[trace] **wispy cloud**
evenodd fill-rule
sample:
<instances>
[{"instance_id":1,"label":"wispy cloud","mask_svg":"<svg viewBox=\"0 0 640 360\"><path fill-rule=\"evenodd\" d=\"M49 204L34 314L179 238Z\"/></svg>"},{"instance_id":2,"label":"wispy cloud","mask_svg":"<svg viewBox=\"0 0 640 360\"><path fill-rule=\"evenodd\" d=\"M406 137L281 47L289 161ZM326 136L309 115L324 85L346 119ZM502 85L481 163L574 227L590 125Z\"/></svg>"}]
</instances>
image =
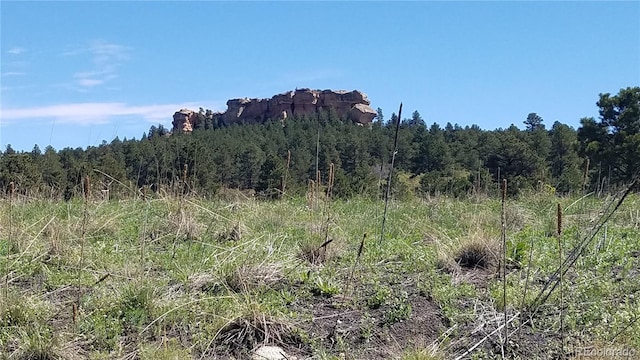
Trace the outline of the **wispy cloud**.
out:
<instances>
[{"instance_id":1,"label":"wispy cloud","mask_svg":"<svg viewBox=\"0 0 640 360\"><path fill-rule=\"evenodd\" d=\"M0 109L0 122L4 125L8 125L24 119L46 119L55 118L58 123L71 123L80 125L99 124L108 123L115 120L116 117L126 116L130 117L134 116L138 116L147 121L152 122L156 122L170 120L174 112L183 108L197 108L197 104L192 102L184 103L141 105L130 105L125 103L111 102L106 103L75 103L46 106L24 108L4 109Z\"/></svg>"},{"instance_id":2,"label":"wispy cloud","mask_svg":"<svg viewBox=\"0 0 640 360\"><path fill-rule=\"evenodd\" d=\"M81 86L82 87L92 87L104 84L107 80L103 78L101 79L96 78L78 77L77 80L77 84Z\"/></svg>"},{"instance_id":3,"label":"wispy cloud","mask_svg":"<svg viewBox=\"0 0 640 360\"><path fill-rule=\"evenodd\" d=\"M3 77L14 76L21 76L26 74L23 72L9 71L1 74Z\"/></svg>"},{"instance_id":4,"label":"wispy cloud","mask_svg":"<svg viewBox=\"0 0 640 360\"><path fill-rule=\"evenodd\" d=\"M13 47L6 52L9 54L14 55L18 55L23 53L26 52L26 49L21 47Z\"/></svg>"},{"instance_id":5,"label":"wispy cloud","mask_svg":"<svg viewBox=\"0 0 640 360\"><path fill-rule=\"evenodd\" d=\"M118 77L118 70L126 61L129 58L130 48L126 46L100 41L94 41L87 46L69 50L62 53L63 56L70 56L89 55L91 59L92 65L89 70L79 71L73 74L73 78L74 84L82 89L92 88L106 83Z\"/></svg>"}]
</instances>

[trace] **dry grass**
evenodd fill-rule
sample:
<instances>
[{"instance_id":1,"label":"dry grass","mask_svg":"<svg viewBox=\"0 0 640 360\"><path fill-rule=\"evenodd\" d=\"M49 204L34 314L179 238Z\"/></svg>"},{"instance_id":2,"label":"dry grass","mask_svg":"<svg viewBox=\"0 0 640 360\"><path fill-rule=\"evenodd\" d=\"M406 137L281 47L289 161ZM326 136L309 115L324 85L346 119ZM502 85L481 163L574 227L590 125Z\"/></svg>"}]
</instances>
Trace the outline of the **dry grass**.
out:
<instances>
[{"instance_id":1,"label":"dry grass","mask_svg":"<svg viewBox=\"0 0 640 360\"><path fill-rule=\"evenodd\" d=\"M295 327L292 324L265 314L254 308L244 315L238 317L231 321L220 330L216 338L217 345L231 349L238 358L248 358L253 350L259 346L273 344L281 346L300 342L294 331Z\"/></svg>"},{"instance_id":2,"label":"dry grass","mask_svg":"<svg viewBox=\"0 0 640 360\"><path fill-rule=\"evenodd\" d=\"M477 228L474 232L457 239L449 239L445 242L432 236L428 237L430 241L436 244L436 267L449 273L457 273L462 268L470 268L491 269L497 266L499 261L499 254L500 246L499 239L489 235Z\"/></svg>"},{"instance_id":3,"label":"dry grass","mask_svg":"<svg viewBox=\"0 0 640 360\"><path fill-rule=\"evenodd\" d=\"M330 260L340 257L344 252L344 243L341 238L334 236L328 236L330 228L335 225L336 219L330 219L328 216L328 221L324 221L320 223L306 225L306 231L310 236L305 237L299 241L299 249L297 253L297 257L314 265L320 265Z\"/></svg>"},{"instance_id":4,"label":"dry grass","mask_svg":"<svg viewBox=\"0 0 640 360\"><path fill-rule=\"evenodd\" d=\"M229 188L222 188L217 192L216 197L220 200L225 202L236 203L241 203L254 201L256 194L255 190L250 189L246 190L233 189Z\"/></svg>"},{"instance_id":5,"label":"dry grass","mask_svg":"<svg viewBox=\"0 0 640 360\"><path fill-rule=\"evenodd\" d=\"M226 277L226 282L230 288L236 292L248 292L263 287L271 287L283 281L284 280L283 265L280 263L266 263L264 264L241 266L236 269Z\"/></svg>"},{"instance_id":6,"label":"dry grass","mask_svg":"<svg viewBox=\"0 0 640 360\"><path fill-rule=\"evenodd\" d=\"M191 211L187 208L182 208L177 212L170 216L171 230L178 236L182 235L188 240L196 239L200 236L203 231L203 226L197 220Z\"/></svg>"},{"instance_id":7,"label":"dry grass","mask_svg":"<svg viewBox=\"0 0 640 360\"><path fill-rule=\"evenodd\" d=\"M404 351L401 355L394 357L395 359L404 360L441 360L446 358L436 346L431 345L423 348L417 348L413 350Z\"/></svg>"},{"instance_id":8,"label":"dry grass","mask_svg":"<svg viewBox=\"0 0 640 360\"><path fill-rule=\"evenodd\" d=\"M496 253L497 255L495 246L492 246L491 242L486 242L476 239L472 239L467 242L460 248L455 256L456 262L461 266L467 268L489 268L493 265L495 265Z\"/></svg>"},{"instance_id":9,"label":"dry grass","mask_svg":"<svg viewBox=\"0 0 640 360\"><path fill-rule=\"evenodd\" d=\"M64 241L65 236L63 229L58 222L52 222L44 229L43 234L44 238L48 240L48 249L47 253L49 257L58 258L63 256L68 253L69 248L69 244Z\"/></svg>"},{"instance_id":10,"label":"dry grass","mask_svg":"<svg viewBox=\"0 0 640 360\"><path fill-rule=\"evenodd\" d=\"M460 266L451 255L443 251L439 251L436 258L436 268L449 274L456 274L460 272L461 268Z\"/></svg>"},{"instance_id":11,"label":"dry grass","mask_svg":"<svg viewBox=\"0 0 640 360\"><path fill-rule=\"evenodd\" d=\"M233 242L237 242L241 241L242 237L246 233L246 229L244 225L240 222L236 222L233 226L216 234L216 238L218 242L227 242L231 241Z\"/></svg>"},{"instance_id":12,"label":"dry grass","mask_svg":"<svg viewBox=\"0 0 640 360\"><path fill-rule=\"evenodd\" d=\"M321 265L330 259L335 258L340 253L339 249L335 245L334 239L330 239L320 244L318 240L312 240L302 241L299 246L298 257L314 265Z\"/></svg>"},{"instance_id":13,"label":"dry grass","mask_svg":"<svg viewBox=\"0 0 640 360\"><path fill-rule=\"evenodd\" d=\"M518 204L510 204L506 206L505 213L506 227L509 232L515 232L520 231L525 228L526 225L533 225L536 223L535 219L535 215L530 211Z\"/></svg>"},{"instance_id":14,"label":"dry grass","mask_svg":"<svg viewBox=\"0 0 640 360\"><path fill-rule=\"evenodd\" d=\"M190 291L195 292L208 292L213 291L220 287L220 283L216 277L209 273L199 273L194 275L190 277L190 281L188 286Z\"/></svg>"}]
</instances>

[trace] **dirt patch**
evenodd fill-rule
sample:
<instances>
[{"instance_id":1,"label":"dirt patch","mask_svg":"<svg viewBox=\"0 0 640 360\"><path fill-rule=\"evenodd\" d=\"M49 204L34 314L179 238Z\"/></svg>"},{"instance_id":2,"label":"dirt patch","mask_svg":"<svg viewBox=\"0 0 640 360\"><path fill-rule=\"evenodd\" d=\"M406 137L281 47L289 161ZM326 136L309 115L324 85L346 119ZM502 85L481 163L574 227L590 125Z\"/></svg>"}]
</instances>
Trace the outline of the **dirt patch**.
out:
<instances>
[{"instance_id":1,"label":"dirt patch","mask_svg":"<svg viewBox=\"0 0 640 360\"><path fill-rule=\"evenodd\" d=\"M457 324L456 335L452 336L454 340L445 348L445 353L451 358L463 355L472 347L477 346L463 358L501 358L503 353L504 325L503 313L496 310L492 301L484 301L470 300L464 304L466 311L475 313L474 317L466 322ZM504 357L510 359L557 359L561 357L561 340L557 331L538 321L534 321L534 326L529 322L525 322L520 329L517 328L519 320L512 318L513 312L507 316L510 320L508 341L504 343ZM528 317L524 315L519 319L525 321ZM569 339L565 339L567 345Z\"/></svg>"},{"instance_id":2,"label":"dirt patch","mask_svg":"<svg viewBox=\"0 0 640 360\"><path fill-rule=\"evenodd\" d=\"M414 296L410 301L412 309L412 313L409 319L393 324L390 328L390 334L395 342L400 345L402 349L412 348L424 346L433 342L444 330L443 319L439 307L425 297L419 296Z\"/></svg>"},{"instance_id":3,"label":"dirt patch","mask_svg":"<svg viewBox=\"0 0 640 360\"><path fill-rule=\"evenodd\" d=\"M461 267L459 271L454 278L453 282L466 282L471 284L475 286L476 288L481 289L487 288L488 284L497 274L496 269L492 267L490 268L479 267L469 268Z\"/></svg>"},{"instance_id":4,"label":"dirt patch","mask_svg":"<svg viewBox=\"0 0 640 360\"><path fill-rule=\"evenodd\" d=\"M79 310L76 305L79 290L81 297L90 291L88 287L78 289L76 286L65 286L45 294L44 297L55 309L55 311L47 321L56 329L64 329L74 322L74 317L77 322Z\"/></svg>"},{"instance_id":5,"label":"dirt patch","mask_svg":"<svg viewBox=\"0 0 640 360\"><path fill-rule=\"evenodd\" d=\"M346 355L350 358L377 359L387 359L398 355L406 349L424 347L434 342L444 330L443 318L437 305L427 298L418 294L412 294L405 300L411 309L408 318L389 324L389 312L393 310L393 304L384 304L374 309L351 299L345 299L336 297L327 299L314 298L311 304L307 304L307 311L311 312L313 318L302 326L314 341L337 356Z\"/></svg>"}]
</instances>

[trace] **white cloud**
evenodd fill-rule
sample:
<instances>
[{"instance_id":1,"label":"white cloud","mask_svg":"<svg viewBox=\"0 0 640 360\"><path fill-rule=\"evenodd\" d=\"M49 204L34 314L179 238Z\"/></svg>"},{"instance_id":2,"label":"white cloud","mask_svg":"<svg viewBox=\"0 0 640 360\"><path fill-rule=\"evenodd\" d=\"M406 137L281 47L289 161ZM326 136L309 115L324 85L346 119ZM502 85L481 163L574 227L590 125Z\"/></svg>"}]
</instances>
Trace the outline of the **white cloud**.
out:
<instances>
[{"instance_id":1,"label":"white cloud","mask_svg":"<svg viewBox=\"0 0 640 360\"><path fill-rule=\"evenodd\" d=\"M19 47L14 47L10 49L6 52L12 55L18 55L23 53L27 50L26 49Z\"/></svg>"},{"instance_id":2,"label":"white cloud","mask_svg":"<svg viewBox=\"0 0 640 360\"><path fill-rule=\"evenodd\" d=\"M155 122L171 120L173 113L178 110L184 108L198 109L194 102L184 103L142 105L134 106L123 103L111 102L109 103L75 103L45 106L24 108L4 109L0 109L0 123L6 125L20 120L29 119L46 119L55 118L58 123L71 123L81 125L108 123L114 120L113 117L128 116L138 116L149 122Z\"/></svg>"},{"instance_id":3,"label":"white cloud","mask_svg":"<svg viewBox=\"0 0 640 360\"><path fill-rule=\"evenodd\" d=\"M95 79L85 78L81 78L77 80L78 85L82 86L83 87L93 87L98 85L102 85L105 81L104 79Z\"/></svg>"},{"instance_id":4,"label":"white cloud","mask_svg":"<svg viewBox=\"0 0 640 360\"><path fill-rule=\"evenodd\" d=\"M26 74L24 72L20 72L11 71L2 73L3 78L4 77L11 76L21 76Z\"/></svg>"},{"instance_id":5,"label":"white cloud","mask_svg":"<svg viewBox=\"0 0 640 360\"><path fill-rule=\"evenodd\" d=\"M92 64L91 70L79 71L73 74L74 83L84 89L95 87L106 83L113 79L117 78L117 73L119 69L129 57L131 49L125 46L101 41L94 41L87 46L70 50L62 53L63 56L75 56L89 54Z\"/></svg>"}]
</instances>

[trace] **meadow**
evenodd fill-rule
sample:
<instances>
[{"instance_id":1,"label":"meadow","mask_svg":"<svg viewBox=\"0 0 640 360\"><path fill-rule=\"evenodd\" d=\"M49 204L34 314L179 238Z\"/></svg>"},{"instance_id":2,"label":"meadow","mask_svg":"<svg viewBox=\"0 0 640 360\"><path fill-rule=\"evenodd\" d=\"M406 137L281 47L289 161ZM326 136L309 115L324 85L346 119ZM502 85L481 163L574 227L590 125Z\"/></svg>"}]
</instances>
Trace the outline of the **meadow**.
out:
<instances>
[{"instance_id":1,"label":"meadow","mask_svg":"<svg viewBox=\"0 0 640 360\"><path fill-rule=\"evenodd\" d=\"M530 359L581 358L589 351L620 351L632 358L640 355L640 196L632 193L618 206L619 195L560 197L545 191L505 199L504 210L500 199L477 195L459 199L441 196L390 201L383 236L381 230L384 202L365 198L342 200L297 197L263 201L241 192L225 191L216 201L191 196L141 196L135 199L103 200L96 195L67 202L11 196L2 198L0 221L2 288L0 295L0 359L235 359L256 358L255 350L266 344L280 347L282 359ZM562 213L559 235L557 207ZM503 228L507 247L502 252Z\"/></svg>"}]
</instances>

